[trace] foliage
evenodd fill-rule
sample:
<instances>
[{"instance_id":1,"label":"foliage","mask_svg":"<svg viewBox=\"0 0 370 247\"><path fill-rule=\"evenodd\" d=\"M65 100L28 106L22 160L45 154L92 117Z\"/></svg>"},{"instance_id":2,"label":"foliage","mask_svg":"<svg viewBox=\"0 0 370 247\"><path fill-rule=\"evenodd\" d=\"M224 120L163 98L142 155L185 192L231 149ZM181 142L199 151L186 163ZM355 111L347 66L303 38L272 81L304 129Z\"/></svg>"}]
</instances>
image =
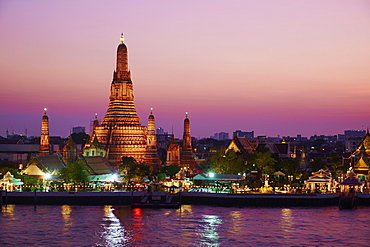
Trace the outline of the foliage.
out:
<instances>
[{"instance_id":1,"label":"foliage","mask_svg":"<svg viewBox=\"0 0 370 247\"><path fill-rule=\"evenodd\" d=\"M208 159L204 162L202 163L201 168L204 172L209 172L211 171L220 174L235 174L239 173L244 172L246 168L244 164L245 163L243 158L237 154L234 150L228 150L225 154L225 148L221 148L216 154Z\"/></svg>"},{"instance_id":2,"label":"foliage","mask_svg":"<svg viewBox=\"0 0 370 247\"><path fill-rule=\"evenodd\" d=\"M323 158L317 157L318 158L314 158L309 164L311 167L312 171L317 171L321 169L325 169L327 165Z\"/></svg>"},{"instance_id":3,"label":"foliage","mask_svg":"<svg viewBox=\"0 0 370 247\"><path fill-rule=\"evenodd\" d=\"M269 174L271 175L274 171L274 165L276 162L277 161L273 158L272 157L271 152L267 151L268 152L260 152L256 154L256 158L254 160L255 165L256 163L257 168L261 170L262 172L262 174Z\"/></svg>"},{"instance_id":4,"label":"foliage","mask_svg":"<svg viewBox=\"0 0 370 247\"><path fill-rule=\"evenodd\" d=\"M330 159L332 163L333 169L334 167L334 171L333 175L336 177L337 176L346 174L347 171L349 167L349 165L343 165L338 154L336 153L331 153L330 155Z\"/></svg>"},{"instance_id":5,"label":"foliage","mask_svg":"<svg viewBox=\"0 0 370 247\"><path fill-rule=\"evenodd\" d=\"M77 161L67 165L66 167L61 169L60 172L60 176L65 182L70 183L78 184L79 183L85 183L89 181L89 175L82 162L81 161Z\"/></svg>"},{"instance_id":6,"label":"foliage","mask_svg":"<svg viewBox=\"0 0 370 247\"><path fill-rule=\"evenodd\" d=\"M126 175L125 176L125 180L129 182L132 180L138 181L142 181L145 176L146 176L150 177L151 173L150 167L143 162L138 162L132 157L122 157L122 165L120 165L120 174Z\"/></svg>"},{"instance_id":7,"label":"foliage","mask_svg":"<svg viewBox=\"0 0 370 247\"><path fill-rule=\"evenodd\" d=\"M23 176L19 174L17 169L9 167L1 167L0 169L1 177L3 177L8 171L15 177L13 178L22 179L23 177Z\"/></svg>"},{"instance_id":8,"label":"foliage","mask_svg":"<svg viewBox=\"0 0 370 247\"><path fill-rule=\"evenodd\" d=\"M36 185L37 183L37 179L35 177L27 175L26 173L24 176L23 174L23 179L21 180L25 183L23 184L32 185Z\"/></svg>"},{"instance_id":9,"label":"foliage","mask_svg":"<svg viewBox=\"0 0 370 247\"><path fill-rule=\"evenodd\" d=\"M163 173L172 178L175 175L180 171L180 168L176 165L171 165L167 166L164 166L160 168L160 173Z\"/></svg>"},{"instance_id":10,"label":"foliage","mask_svg":"<svg viewBox=\"0 0 370 247\"><path fill-rule=\"evenodd\" d=\"M164 173L159 173L157 176L158 180L164 180L166 178L166 174Z\"/></svg>"},{"instance_id":11,"label":"foliage","mask_svg":"<svg viewBox=\"0 0 370 247\"><path fill-rule=\"evenodd\" d=\"M297 170L299 166L299 162L296 160L291 159L289 160L283 160L279 162L278 163L278 168L282 170L286 175L292 175L297 173Z\"/></svg>"}]
</instances>

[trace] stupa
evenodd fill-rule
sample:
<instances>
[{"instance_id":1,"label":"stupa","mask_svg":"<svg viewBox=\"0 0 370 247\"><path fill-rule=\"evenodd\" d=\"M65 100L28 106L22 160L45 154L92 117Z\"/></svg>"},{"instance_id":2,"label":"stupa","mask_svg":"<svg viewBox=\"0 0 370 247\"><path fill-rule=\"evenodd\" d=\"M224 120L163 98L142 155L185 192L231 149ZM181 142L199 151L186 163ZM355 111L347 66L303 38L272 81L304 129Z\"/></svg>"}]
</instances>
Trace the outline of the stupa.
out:
<instances>
[{"instance_id":1,"label":"stupa","mask_svg":"<svg viewBox=\"0 0 370 247\"><path fill-rule=\"evenodd\" d=\"M190 122L188 117L188 113L186 111L186 116L184 120L184 124L183 141L182 147L180 155L180 167L183 171L187 172L192 173L196 166L196 163L194 158L194 154L192 148L192 141L190 131Z\"/></svg>"},{"instance_id":2,"label":"stupa","mask_svg":"<svg viewBox=\"0 0 370 247\"><path fill-rule=\"evenodd\" d=\"M119 164L124 156L128 157L132 157L139 162L146 162L146 149L147 145L146 132L146 127L141 125L140 120L137 114L134 103L133 84L131 78L131 74L128 68L128 51L124 41L124 37L122 33L121 37L121 41L117 49L117 56L116 69L113 74L113 78L110 91L110 102L105 116L101 124L94 127L92 140L96 137L98 141L106 151L106 158L113 164Z\"/></svg>"},{"instance_id":3,"label":"stupa","mask_svg":"<svg viewBox=\"0 0 370 247\"><path fill-rule=\"evenodd\" d=\"M44 114L42 118L42 123L40 140L40 144L39 155L50 155L50 144L49 125L49 120L47 114L47 108L44 108Z\"/></svg>"},{"instance_id":4,"label":"stupa","mask_svg":"<svg viewBox=\"0 0 370 247\"><path fill-rule=\"evenodd\" d=\"M150 114L148 118L148 122L147 141L147 155L146 164L151 166L152 168L157 169L158 169L161 163L157 149L157 142L155 128L155 119L152 111L152 107L151 110Z\"/></svg>"}]
</instances>

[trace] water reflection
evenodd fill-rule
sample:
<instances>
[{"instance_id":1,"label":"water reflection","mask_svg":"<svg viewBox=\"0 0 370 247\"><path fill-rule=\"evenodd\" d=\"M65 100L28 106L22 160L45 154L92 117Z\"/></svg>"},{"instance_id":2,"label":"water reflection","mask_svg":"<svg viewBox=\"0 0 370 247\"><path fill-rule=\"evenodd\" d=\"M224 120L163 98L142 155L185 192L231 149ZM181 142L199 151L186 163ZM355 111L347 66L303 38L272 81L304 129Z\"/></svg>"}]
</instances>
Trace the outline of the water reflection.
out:
<instances>
[{"instance_id":1,"label":"water reflection","mask_svg":"<svg viewBox=\"0 0 370 247\"><path fill-rule=\"evenodd\" d=\"M242 222L243 214L242 215L241 211L230 211L230 216L232 225L231 226L229 232L232 233L236 233L242 230L242 226L243 226Z\"/></svg>"},{"instance_id":2,"label":"water reflection","mask_svg":"<svg viewBox=\"0 0 370 247\"><path fill-rule=\"evenodd\" d=\"M130 242L131 238L131 234L127 231L126 231L124 227L120 222L118 218L114 215L112 207L108 205L104 207L104 216L103 220L104 222L103 226L104 230L101 234L102 240L103 238L103 245L106 246L124 246L128 244Z\"/></svg>"},{"instance_id":3,"label":"water reflection","mask_svg":"<svg viewBox=\"0 0 370 247\"><path fill-rule=\"evenodd\" d=\"M370 207L362 207L357 210L341 211L336 207L318 208L238 208L230 207L226 208L197 205L184 205L181 210L165 209L132 209L128 206L46 206L40 205L34 211L32 205L9 205L0 212L0 246L335 246L369 246L370 237L368 227L370 219Z\"/></svg>"},{"instance_id":4,"label":"water reflection","mask_svg":"<svg viewBox=\"0 0 370 247\"><path fill-rule=\"evenodd\" d=\"M200 226L201 230L198 234L201 238L200 241L202 245L211 246L219 246L219 244L218 239L219 241L218 227L221 225L222 221L220 217L216 215L203 215L202 217L202 221Z\"/></svg>"},{"instance_id":5,"label":"water reflection","mask_svg":"<svg viewBox=\"0 0 370 247\"><path fill-rule=\"evenodd\" d=\"M61 208L61 212L64 224L62 228L63 234L64 235L68 235L73 224L72 220L71 219L71 211L72 211L70 206L68 205L62 205Z\"/></svg>"},{"instance_id":6,"label":"water reflection","mask_svg":"<svg viewBox=\"0 0 370 247\"><path fill-rule=\"evenodd\" d=\"M281 219L280 224L282 232L282 237L287 238L291 238L291 235L293 223L292 210L288 208L285 208L281 209Z\"/></svg>"},{"instance_id":7,"label":"water reflection","mask_svg":"<svg viewBox=\"0 0 370 247\"><path fill-rule=\"evenodd\" d=\"M181 205L181 206L177 211L181 213L185 213L192 214L192 205Z\"/></svg>"},{"instance_id":8,"label":"water reflection","mask_svg":"<svg viewBox=\"0 0 370 247\"><path fill-rule=\"evenodd\" d=\"M10 218L10 219L14 220L15 212L14 214L15 205L6 205L2 207L2 212L5 216Z\"/></svg>"}]
</instances>

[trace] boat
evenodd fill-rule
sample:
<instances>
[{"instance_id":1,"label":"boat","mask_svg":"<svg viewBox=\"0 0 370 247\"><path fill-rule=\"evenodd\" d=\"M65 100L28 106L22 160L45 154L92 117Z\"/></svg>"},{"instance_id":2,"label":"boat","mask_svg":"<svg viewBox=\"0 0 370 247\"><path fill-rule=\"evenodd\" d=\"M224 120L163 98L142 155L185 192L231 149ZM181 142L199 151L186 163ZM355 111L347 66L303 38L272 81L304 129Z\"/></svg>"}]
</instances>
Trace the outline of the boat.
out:
<instances>
[{"instance_id":1,"label":"boat","mask_svg":"<svg viewBox=\"0 0 370 247\"><path fill-rule=\"evenodd\" d=\"M160 192L147 192L141 197L140 202L134 203L131 204L131 208L176 208L174 209L180 208L181 204L177 195L172 195L168 193Z\"/></svg>"}]
</instances>

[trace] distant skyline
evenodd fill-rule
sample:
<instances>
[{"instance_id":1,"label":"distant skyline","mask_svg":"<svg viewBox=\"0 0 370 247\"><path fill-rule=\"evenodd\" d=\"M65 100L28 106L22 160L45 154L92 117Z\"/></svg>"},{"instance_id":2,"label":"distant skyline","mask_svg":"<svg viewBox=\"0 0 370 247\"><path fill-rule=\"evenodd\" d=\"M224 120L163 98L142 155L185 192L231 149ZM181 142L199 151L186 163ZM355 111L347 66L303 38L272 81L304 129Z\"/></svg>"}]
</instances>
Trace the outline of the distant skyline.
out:
<instances>
[{"instance_id":1,"label":"distant skyline","mask_svg":"<svg viewBox=\"0 0 370 247\"><path fill-rule=\"evenodd\" d=\"M184 112L189 112L192 137L208 137L217 132L229 132L231 137L234 130L254 131L255 135L284 136L335 135L347 130L366 130L370 124L370 2L366 0L342 1L315 0L311 1L228 1L224 0L186 1L87 1L5 0L0 2L0 99L0 135L5 136L6 129L17 134L40 135L43 109L47 107L50 121L50 135L67 137L72 127L83 126L90 131L90 122L97 112L99 120L103 118L108 107L110 85L116 60L116 51L122 31L129 51L129 63L134 87L135 105L142 124L146 126L151 107L156 120L156 125L171 133L173 128L176 137L182 138Z\"/></svg>"}]
</instances>

